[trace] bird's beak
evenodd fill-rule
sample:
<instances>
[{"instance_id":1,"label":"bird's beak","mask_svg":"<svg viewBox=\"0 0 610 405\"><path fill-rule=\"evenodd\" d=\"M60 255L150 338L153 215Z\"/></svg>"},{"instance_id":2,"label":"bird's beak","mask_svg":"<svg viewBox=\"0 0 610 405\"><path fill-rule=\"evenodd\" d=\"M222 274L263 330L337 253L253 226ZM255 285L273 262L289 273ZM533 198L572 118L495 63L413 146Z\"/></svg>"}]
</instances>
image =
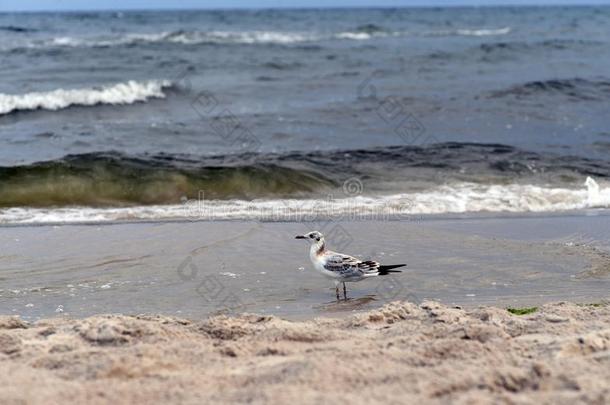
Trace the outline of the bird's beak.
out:
<instances>
[{"instance_id":1,"label":"bird's beak","mask_svg":"<svg viewBox=\"0 0 610 405\"><path fill-rule=\"evenodd\" d=\"M306 236L302 235L298 235L294 238L297 239L306 239Z\"/></svg>"}]
</instances>

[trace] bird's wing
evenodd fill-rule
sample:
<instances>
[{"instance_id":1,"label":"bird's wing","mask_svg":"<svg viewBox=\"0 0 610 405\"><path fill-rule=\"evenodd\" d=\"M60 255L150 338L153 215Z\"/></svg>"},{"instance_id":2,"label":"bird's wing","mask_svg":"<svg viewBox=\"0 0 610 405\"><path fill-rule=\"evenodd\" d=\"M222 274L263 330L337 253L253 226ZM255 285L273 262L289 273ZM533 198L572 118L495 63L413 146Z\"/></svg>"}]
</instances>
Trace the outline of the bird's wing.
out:
<instances>
[{"instance_id":1,"label":"bird's wing","mask_svg":"<svg viewBox=\"0 0 610 405\"><path fill-rule=\"evenodd\" d=\"M363 261L359 263L359 267L366 277L367 276L376 276L380 273L379 272L380 263L379 263L375 261L367 260L368 261Z\"/></svg>"},{"instance_id":2,"label":"bird's wing","mask_svg":"<svg viewBox=\"0 0 610 405\"><path fill-rule=\"evenodd\" d=\"M379 266L379 263L372 261L363 261L351 256L339 253L328 251L325 255L324 269L336 273L343 277L363 277L369 275L377 275Z\"/></svg>"}]
</instances>

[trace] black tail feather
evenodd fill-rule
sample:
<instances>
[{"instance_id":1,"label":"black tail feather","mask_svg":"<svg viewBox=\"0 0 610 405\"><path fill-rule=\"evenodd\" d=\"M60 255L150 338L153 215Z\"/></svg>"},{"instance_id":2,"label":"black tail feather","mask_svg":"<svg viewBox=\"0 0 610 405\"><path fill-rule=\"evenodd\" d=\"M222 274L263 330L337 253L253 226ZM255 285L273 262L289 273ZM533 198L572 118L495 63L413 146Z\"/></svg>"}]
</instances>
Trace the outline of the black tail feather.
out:
<instances>
[{"instance_id":1,"label":"black tail feather","mask_svg":"<svg viewBox=\"0 0 610 405\"><path fill-rule=\"evenodd\" d=\"M393 269L406 266L406 264L398 264L394 265L385 265L379 266L378 271L379 275L386 275L392 273L399 273L402 271L400 270L391 270Z\"/></svg>"}]
</instances>

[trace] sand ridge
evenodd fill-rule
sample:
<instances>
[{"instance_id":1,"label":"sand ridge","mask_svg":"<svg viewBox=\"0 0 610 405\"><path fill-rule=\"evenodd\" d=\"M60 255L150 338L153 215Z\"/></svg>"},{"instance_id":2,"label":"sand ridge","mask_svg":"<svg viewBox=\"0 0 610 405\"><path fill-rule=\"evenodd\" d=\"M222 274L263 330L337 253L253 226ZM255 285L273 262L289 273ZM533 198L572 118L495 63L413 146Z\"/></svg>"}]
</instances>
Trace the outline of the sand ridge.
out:
<instances>
[{"instance_id":1,"label":"sand ridge","mask_svg":"<svg viewBox=\"0 0 610 405\"><path fill-rule=\"evenodd\" d=\"M416 403L535 403L571 404L575 403L608 404L610 396L610 306L580 306L569 303L547 304L531 315L515 316L501 308L483 307L467 311L427 300L420 305L404 302L394 302L379 309L338 319L324 318L296 322L263 315L218 316L199 321L163 316L100 315L82 319L53 318L30 324L13 317L0 317L0 402L5 404L81 402L122 404L167 401L175 403L301 403Z\"/></svg>"}]
</instances>

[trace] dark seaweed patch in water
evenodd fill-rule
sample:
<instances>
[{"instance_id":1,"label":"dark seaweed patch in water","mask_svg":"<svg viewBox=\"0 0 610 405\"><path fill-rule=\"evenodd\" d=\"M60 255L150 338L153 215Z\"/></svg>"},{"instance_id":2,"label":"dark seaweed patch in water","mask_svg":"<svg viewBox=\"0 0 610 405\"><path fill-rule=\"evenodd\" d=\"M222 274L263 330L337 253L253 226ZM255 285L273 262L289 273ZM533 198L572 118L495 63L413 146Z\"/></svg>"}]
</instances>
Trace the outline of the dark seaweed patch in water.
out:
<instances>
[{"instance_id":1,"label":"dark seaweed patch in water","mask_svg":"<svg viewBox=\"0 0 610 405\"><path fill-rule=\"evenodd\" d=\"M489 94L489 98L515 97L520 99L538 96L563 96L575 101L600 100L610 98L610 81L606 80L591 80L578 78L572 79L557 79L541 81L534 81L515 86L505 90L496 91Z\"/></svg>"}]
</instances>

